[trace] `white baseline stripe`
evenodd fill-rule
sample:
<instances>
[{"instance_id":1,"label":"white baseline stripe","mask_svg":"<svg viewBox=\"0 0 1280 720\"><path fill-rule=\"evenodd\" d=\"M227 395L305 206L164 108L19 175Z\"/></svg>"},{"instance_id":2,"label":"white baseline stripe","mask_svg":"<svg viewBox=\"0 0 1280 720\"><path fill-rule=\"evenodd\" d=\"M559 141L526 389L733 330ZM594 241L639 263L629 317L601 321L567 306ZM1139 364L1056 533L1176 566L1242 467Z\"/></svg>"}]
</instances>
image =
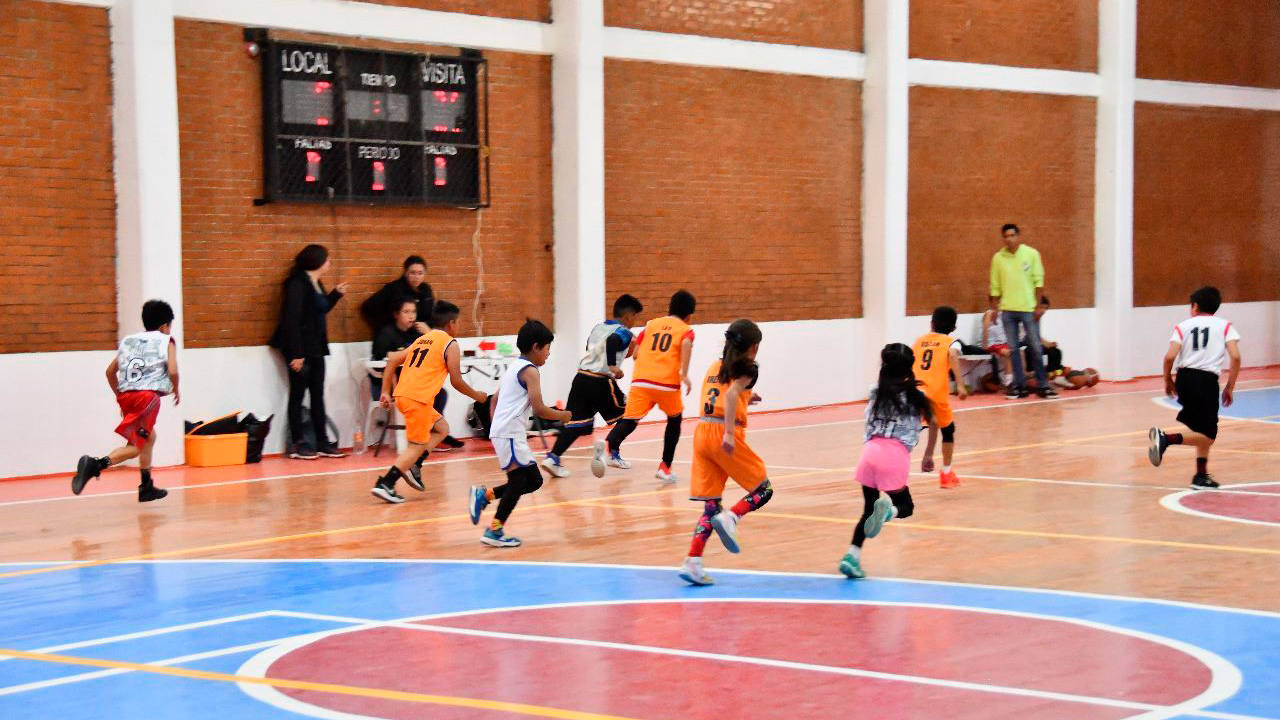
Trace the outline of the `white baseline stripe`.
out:
<instances>
[{"instance_id":1,"label":"white baseline stripe","mask_svg":"<svg viewBox=\"0 0 1280 720\"><path fill-rule=\"evenodd\" d=\"M252 613L178 625L164 627L143 631L41 648L29 651L39 653L55 653L63 651L161 635L249 620L272 616L276 613L264 611ZM11 656L0 656L0 662L15 659Z\"/></svg>"}]
</instances>

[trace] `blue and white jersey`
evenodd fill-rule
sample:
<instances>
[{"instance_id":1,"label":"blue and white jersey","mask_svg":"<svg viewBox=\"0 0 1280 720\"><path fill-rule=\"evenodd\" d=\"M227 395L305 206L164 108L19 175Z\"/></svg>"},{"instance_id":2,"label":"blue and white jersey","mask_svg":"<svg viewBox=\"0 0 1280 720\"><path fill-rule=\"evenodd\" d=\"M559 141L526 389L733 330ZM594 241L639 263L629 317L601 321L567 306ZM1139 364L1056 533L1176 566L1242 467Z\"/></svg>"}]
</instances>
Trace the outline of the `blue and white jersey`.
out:
<instances>
[{"instance_id":1,"label":"blue and white jersey","mask_svg":"<svg viewBox=\"0 0 1280 720\"><path fill-rule=\"evenodd\" d=\"M118 364L116 381L118 392L125 392L145 390L168 394L173 391L173 385L168 373L167 365L170 336L158 331L148 331L127 336L120 341L117 358Z\"/></svg>"},{"instance_id":2,"label":"blue and white jersey","mask_svg":"<svg viewBox=\"0 0 1280 720\"><path fill-rule=\"evenodd\" d=\"M491 428L489 436L491 440L498 438L527 438L527 419L530 415L531 405L527 387L521 379L519 374L526 368L535 366L526 359L521 358L513 362L503 375L499 385L497 405L493 413Z\"/></svg>"},{"instance_id":3,"label":"blue and white jersey","mask_svg":"<svg viewBox=\"0 0 1280 720\"><path fill-rule=\"evenodd\" d=\"M898 440L909 450L913 449L918 442L922 424L922 420L919 414L903 415L889 417L873 416L872 412L877 392L873 386L870 393L867 410L865 440L868 441L875 437L883 437Z\"/></svg>"},{"instance_id":4,"label":"blue and white jersey","mask_svg":"<svg viewBox=\"0 0 1280 720\"><path fill-rule=\"evenodd\" d=\"M615 364L620 364L633 338L631 331L616 320L608 320L593 327L589 334L586 349L586 354L580 362L579 370L601 375L608 375L610 366L608 354L608 342L611 337L617 337L620 342L619 356L615 358Z\"/></svg>"}]
</instances>

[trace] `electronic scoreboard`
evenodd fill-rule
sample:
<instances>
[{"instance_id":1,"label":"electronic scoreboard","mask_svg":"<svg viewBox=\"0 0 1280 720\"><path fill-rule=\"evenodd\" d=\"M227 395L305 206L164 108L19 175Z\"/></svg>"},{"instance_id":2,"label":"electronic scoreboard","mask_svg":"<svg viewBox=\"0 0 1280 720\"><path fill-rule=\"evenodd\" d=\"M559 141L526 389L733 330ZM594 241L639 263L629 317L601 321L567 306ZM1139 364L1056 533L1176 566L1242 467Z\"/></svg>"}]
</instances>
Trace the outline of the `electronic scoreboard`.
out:
<instances>
[{"instance_id":1,"label":"electronic scoreboard","mask_svg":"<svg viewBox=\"0 0 1280 720\"><path fill-rule=\"evenodd\" d=\"M488 165L487 122L482 122L487 106L487 64L477 51L466 51L458 56L421 55L269 40L260 29L245 34L259 49L262 65L264 161L264 197L260 202L285 201L439 205L479 207L488 206Z\"/></svg>"}]
</instances>

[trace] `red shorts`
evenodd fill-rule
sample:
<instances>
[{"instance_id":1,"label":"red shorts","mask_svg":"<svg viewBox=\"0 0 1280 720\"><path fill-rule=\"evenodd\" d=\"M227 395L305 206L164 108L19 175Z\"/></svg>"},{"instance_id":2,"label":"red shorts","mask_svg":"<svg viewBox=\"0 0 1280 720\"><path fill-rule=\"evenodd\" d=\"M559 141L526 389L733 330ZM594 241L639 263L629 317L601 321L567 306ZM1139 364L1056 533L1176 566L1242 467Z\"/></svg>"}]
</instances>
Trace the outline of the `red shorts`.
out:
<instances>
[{"instance_id":1,"label":"red shorts","mask_svg":"<svg viewBox=\"0 0 1280 720\"><path fill-rule=\"evenodd\" d=\"M1002 343L989 346L985 349L990 353L995 354L1005 353L1010 351L1010 346L1007 344Z\"/></svg>"},{"instance_id":2,"label":"red shorts","mask_svg":"<svg viewBox=\"0 0 1280 720\"><path fill-rule=\"evenodd\" d=\"M123 419L114 431L120 435L131 445L142 448L153 433L163 395L151 390L127 391L116 395Z\"/></svg>"}]
</instances>

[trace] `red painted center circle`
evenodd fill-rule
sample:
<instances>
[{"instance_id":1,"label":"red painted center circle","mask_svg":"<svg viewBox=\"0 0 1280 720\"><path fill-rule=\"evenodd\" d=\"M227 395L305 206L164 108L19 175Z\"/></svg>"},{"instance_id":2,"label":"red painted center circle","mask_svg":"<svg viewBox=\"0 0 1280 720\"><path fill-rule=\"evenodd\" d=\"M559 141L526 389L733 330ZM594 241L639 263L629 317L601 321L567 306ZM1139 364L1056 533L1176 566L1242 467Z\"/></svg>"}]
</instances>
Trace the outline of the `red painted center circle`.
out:
<instances>
[{"instance_id":1,"label":"red painted center circle","mask_svg":"<svg viewBox=\"0 0 1280 720\"><path fill-rule=\"evenodd\" d=\"M1186 508L1211 515L1280 524L1280 482L1262 485L1251 485L1238 488L1241 492L1203 492L1186 495L1178 499L1179 503Z\"/></svg>"},{"instance_id":2,"label":"red painted center circle","mask_svg":"<svg viewBox=\"0 0 1280 720\"><path fill-rule=\"evenodd\" d=\"M269 667L267 677L421 694L506 702L640 720L699 718L757 719L839 717L873 719L1034 717L1043 720L1086 720L1132 717L1136 710L1108 703L1129 702L1168 707L1201 694L1211 683L1211 672L1198 658L1160 643L1066 621L958 609L876 604L708 601L704 602L646 602L490 612L425 621L416 624L591 642L574 644L385 627L328 636L284 655ZM293 699L331 711L396 720L518 717L508 712L395 699L281 689ZM692 652L699 655L644 653L643 647ZM869 671L872 677L849 674L846 670Z\"/></svg>"}]
</instances>

